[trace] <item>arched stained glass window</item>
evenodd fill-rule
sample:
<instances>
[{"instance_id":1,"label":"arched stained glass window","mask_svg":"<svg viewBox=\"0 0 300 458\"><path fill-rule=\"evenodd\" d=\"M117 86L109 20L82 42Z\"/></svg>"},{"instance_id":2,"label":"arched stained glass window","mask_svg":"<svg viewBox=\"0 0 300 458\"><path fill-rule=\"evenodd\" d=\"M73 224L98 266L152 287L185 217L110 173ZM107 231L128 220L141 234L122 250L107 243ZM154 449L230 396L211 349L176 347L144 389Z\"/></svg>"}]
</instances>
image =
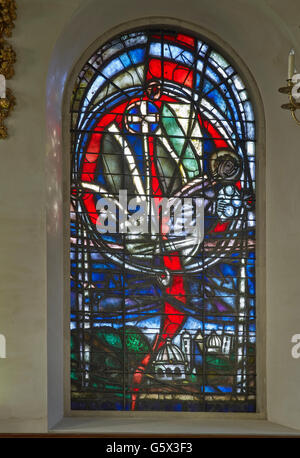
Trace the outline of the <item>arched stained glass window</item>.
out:
<instances>
[{"instance_id":1,"label":"arched stained glass window","mask_svg":"<svg viewBox=\"0 0 300 458\"><path fill-rule=\"evenodd\" d=\"M95 410L246 411L255 411L256 375L255 350L255 126L252 106L245 84L229 60L209 44L193 35L169 30L148 29L123 34L103 45L84 65L78 76L72 98L71 113L71 409L76 410Z\"/></svg>"}]
</instances>

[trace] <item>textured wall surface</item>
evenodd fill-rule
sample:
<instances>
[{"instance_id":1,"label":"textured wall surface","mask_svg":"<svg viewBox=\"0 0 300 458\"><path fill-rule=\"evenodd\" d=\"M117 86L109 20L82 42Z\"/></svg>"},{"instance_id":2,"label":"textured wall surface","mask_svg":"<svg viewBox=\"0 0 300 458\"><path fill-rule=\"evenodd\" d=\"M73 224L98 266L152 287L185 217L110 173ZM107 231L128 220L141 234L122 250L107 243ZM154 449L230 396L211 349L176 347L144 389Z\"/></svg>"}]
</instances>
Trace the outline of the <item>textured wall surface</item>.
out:
<instances>
[{"instance_id":1,"label":"textured wall surface","mask_svg":"<svg viewBox=\"0 0 300 458\"><path fill-rule=\"evenodd\" d=\"M294 47L300 58L299 2L275 0L153 0L149 2L142 0L108 0L19 0L16 27L11 41L17 53L16 75L7 85L14 90L18 104L8 123L10 138L0 143L1 164L0 171L0 260L0 333L5 335L7 342L7 359L0 359L0 432L42 432L48 429L48 413L50 427L63 416L62 363L63 339L62 333L63 299L62 210L63 186L62 135L61 116L64 85L75 64L88 47L100 36L122 23L144 17L165 16L194 23L220 37L243 59L255 79L261 95L266 119L266 345L267 404L268 418L274 422L300 429L300 361L291 357L291 336L300 332L299 281L298 277L300 248L299 240L300 210L298 199L300 192L300 180L299 129L279 105L285 101L277 91L286 78L287 56L290 48Z\"/></svg>"}]
</instances>

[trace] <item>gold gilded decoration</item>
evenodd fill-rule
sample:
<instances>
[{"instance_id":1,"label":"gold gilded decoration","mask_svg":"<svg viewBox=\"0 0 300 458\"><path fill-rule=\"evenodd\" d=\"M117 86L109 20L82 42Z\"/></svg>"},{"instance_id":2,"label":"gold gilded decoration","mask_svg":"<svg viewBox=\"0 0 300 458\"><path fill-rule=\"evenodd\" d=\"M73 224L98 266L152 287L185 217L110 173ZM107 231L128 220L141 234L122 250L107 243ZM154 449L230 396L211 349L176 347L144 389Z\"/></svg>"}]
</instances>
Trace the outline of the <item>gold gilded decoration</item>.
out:
<instances>
[{"instance_id":1,"label":"gold gilded decoration","mask_svg":"<svg viewBox=\"0 0 300 458\"><path fill-rule=\"evenodd\" d=\"M14 26L14 22L16 18L16 4L15 0L0 0L0 75L4 76L6 80L12 78L14 74L14 64L16 60L16 55L11 45L5 39L11 37ZM15 98L10 89L7 89L5 98L0 98L0 138L7 138L7 130L4 124L5 119L8 117L15 104Z\"/></svg>"},{"instance_id":2,"label":"gold gilded decoration","mask_svg":"<svg viewBox=\"0 0 300 458\"><path fill-rule=\"evenodd\" d=\"M0 50L0 74L4 75L6 79L11 79L14 74L14 70L13 66L16 60L16 56L14 51L12 47L8 44L6 42L2 43L0 42L1 49Z\"/></svg>"},{"instance_id":3,"label":"gold gilded decoration","mask_svg":"<svg viewBox=\"0 0 300 458\"><path fill-rule=\"evenodd\" d=\"M7 89L6 94L6 98L2 99L0 99L0 138L7 138L7 129L4 124L4 121L9 115L15 105L15 98L12 93L11 89Z\"/></svg>"},{"instance_id":4,"label":"gold gilded decoration","mask_svg":"<svg viewBox=\"0 0 300 458\"><path fill-rule=\"evenodd\" d=\"M0 36L3 37L3 36L10 37L12 33L12 30L14 26L14 22L16 18L16 4L15 0L0 0Z\"/></svg>"}]
</instances>

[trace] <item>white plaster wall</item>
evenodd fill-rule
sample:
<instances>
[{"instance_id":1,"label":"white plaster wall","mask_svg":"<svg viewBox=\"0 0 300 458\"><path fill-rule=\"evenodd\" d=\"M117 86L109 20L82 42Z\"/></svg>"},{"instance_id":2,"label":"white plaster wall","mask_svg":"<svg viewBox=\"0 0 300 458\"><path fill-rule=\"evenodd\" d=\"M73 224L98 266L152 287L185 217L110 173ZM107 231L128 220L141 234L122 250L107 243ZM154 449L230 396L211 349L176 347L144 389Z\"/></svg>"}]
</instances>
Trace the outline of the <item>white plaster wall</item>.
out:
<instances>
[{"instance_id":1,"label":"white plaster wall","mask_svg":"<svg viewBox=\"0 0 300 458\"><path fill-rule=\"evenodd\" d=\"M284 111L279 108L284 99L276 90L285 82L287 52L293 45L300 55L299 2L292 0L154 0L150 2L144 0L18 0L18 19L12 40L18 56L16 75L9 85L15 91L18 105L8 124L11 139L0 143L1 164L0 173L0 215L1 221L0 232L0 332L7 338L7 359L0 361L0 432L46 432L48 409L50 427L62 417L62 322L63 282L62 253L62 156L60 115L65 81L79 57L99 36L121 23L143 17L168 16L194 23L216 34L229 44L246 63L254 76L262 96L266 119L266 145L267 167L266 171L267 241L266 267L267 271L267 392L268 418L272 421L300 429L300 398L298 392L300 381L300 361L290 358L291 336L300 332L299 282L298 278L300 246L298 239L299 235L300 211L298 200L300 189L299 129ZM47 347L47 324L48 328L48 352Z\"/></svg>"}]
</instances>

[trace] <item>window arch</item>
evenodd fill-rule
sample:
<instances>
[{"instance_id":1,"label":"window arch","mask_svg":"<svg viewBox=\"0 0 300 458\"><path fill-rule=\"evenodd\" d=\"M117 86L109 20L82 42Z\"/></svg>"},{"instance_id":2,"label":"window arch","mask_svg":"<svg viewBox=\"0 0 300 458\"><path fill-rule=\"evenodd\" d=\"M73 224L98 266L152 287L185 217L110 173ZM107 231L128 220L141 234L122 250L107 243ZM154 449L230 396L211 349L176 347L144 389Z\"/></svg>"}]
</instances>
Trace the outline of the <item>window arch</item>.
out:
<instances>
[{"instance_id":1,"label":"window arch","mask_svg":"<svg viewBox=\"0 0 300 458\"><path fill-rule=\"evenodd\" d=\"M73 410L105 410L256 411L255 319L255 212L255 123L252 106L244 83L232 64L212 46L193 34L169 29L150 28L124 33L109 41L90 57L78 75L71 103L71 351L71 402ZM179 364L184 375L178 380L166 381L156 377L155 364L158 360L173 372ZM169 198L170 208L162 206Z\"/></svg>"}]
</instances>

